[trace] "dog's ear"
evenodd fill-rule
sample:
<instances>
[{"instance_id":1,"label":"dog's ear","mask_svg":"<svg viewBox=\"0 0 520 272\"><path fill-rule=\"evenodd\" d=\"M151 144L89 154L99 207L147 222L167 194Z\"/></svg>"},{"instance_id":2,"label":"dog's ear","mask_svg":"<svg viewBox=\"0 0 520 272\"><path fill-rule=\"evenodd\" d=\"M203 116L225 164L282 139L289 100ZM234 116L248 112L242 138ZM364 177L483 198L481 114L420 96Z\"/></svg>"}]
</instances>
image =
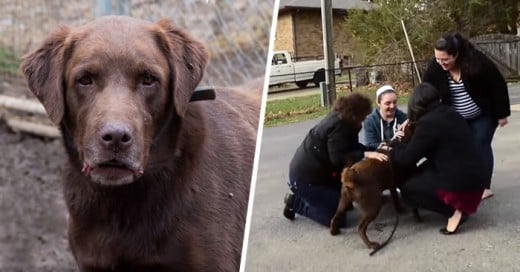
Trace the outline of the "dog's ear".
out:
<instances>
[{"instance_id":1,"label":"dog's ear","mask_svg":"<svg viewBox=\"0 0 520 272\"><path fill-rule=\"evenodd\" d=\"M50 35L43 43L41 47L26 55L22 58L21 69L28 83L30 89L36 96L44 106L51 121L56 124L60 123L64 114L64 88L63 75L65 63L65 41L70 32L68 28L64 27Z\"/></svg>"},{"instance_id":2,"label":"dog's ear","mask_svg":"<svg viewBox=\"0 0 520 272\"><path fill-rule=\"evenodd\" d=\"M208 61L208 53L203 44L194 39L186 33L172 25L169 20L164 19L156 23L161 33L160 42L167 55L172 75L172 83L174 103L177 114L181 117L183 117L193 92L203 77L204 71Z\"/></svg>"}]
</instances>

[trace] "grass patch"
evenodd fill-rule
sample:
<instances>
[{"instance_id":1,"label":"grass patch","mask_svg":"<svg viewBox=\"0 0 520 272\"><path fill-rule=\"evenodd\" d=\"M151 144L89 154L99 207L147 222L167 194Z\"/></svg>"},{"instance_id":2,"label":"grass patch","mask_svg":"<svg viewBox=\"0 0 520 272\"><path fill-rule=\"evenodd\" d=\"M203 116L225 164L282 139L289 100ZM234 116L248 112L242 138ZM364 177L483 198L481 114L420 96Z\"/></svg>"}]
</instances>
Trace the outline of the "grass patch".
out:
<instances>
[{"instance_id":1,"label":"grass patch","mask_svg":"<svg viewBox=\"0 0 520 272\"><path fill-rule=\"evenodd\" d=\"M264 126L269 127L277 126L309 120L324 116L329 113L329 109L325 107L321 107L320 96L319 94L312 95L269 101L267 101L265 113ZM375 86L366 86L362 87L354 88L354 92L362 93L372 99L374 108L376 106L374 94L377 87ZM404 91L399 94L398 105L404 105L408 103L409 96L409 92ZM345 96L351 93L347 88L338 88L337 97Z\"/></svg>"},{"instance_id":2,"label":"grass patch","mask_svg":"<svg viewBox=\"0 0 520 272\"><path fill-rule=\"evenodd\" d=\"M325 115L329 112L329 109L325 107L321 107L320 96L319 94L317 95L311 95L299 97L295 97L271 101L268 101L266 105L266 114L264 122L264 126L276 126L285 124L298 122L315 118Z\"/></svg>"},{"instance_id":3,"label":"grass patch","mask_svg":"<svg viewBox=\"0 0 520 272\"><path fill-rule=\"evenodd\" d=\"M4 48L0 48L0 74L5 74L18 75L19 73L18 66L19 68L20 62L20 58L14 53Z\"/></svg>"}]
</instances>

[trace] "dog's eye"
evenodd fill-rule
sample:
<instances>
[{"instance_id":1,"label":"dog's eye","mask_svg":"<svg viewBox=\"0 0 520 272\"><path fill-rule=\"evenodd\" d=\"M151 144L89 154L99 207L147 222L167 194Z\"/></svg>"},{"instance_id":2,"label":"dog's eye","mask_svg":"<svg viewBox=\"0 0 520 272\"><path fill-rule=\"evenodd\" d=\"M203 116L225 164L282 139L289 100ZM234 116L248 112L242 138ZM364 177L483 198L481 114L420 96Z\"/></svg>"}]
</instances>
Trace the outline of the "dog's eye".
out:
<instances>
[{"instance_id":1,"label":"dog's eye","mask_svg":"<svg viewBox=\"0 0 520 272\"><path fill-rule=\"evenodd\" d=\"M81 85L86 86L91 85L93 84L93 80L91 76L89 75L85 75L83 76L76 81Z\"/></svg>"},{"instance_id":2,"label":"dog's eye","mask_svg":"<svg viewBox=\"0 0 520 272\"><path fill-rule=\"evenodd\" d=\"M157 82L158 82L157 78L150 74L146 74L142 76L142 80L141 82L143 86L151 86Z\"/></svg>"}]
</instances>

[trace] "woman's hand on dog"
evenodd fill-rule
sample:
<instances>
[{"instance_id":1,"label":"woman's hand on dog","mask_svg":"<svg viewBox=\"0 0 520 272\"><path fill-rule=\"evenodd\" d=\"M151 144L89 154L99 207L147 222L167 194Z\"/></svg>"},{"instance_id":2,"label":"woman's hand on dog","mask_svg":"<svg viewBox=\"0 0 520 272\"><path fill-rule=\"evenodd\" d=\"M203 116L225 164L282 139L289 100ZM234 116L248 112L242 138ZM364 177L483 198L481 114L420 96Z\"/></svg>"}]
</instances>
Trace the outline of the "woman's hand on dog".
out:
<instances>
[{"instance_id":1,"label":"woman's hand on dog","mask_svg":"<svg viewBox=\"0 0 520 272\"><path fill-rule=\"evenodd\" d=\"M394 137L394 138L398 138L396 139L400 140L405 136L405 132L403 130L399 130L395 132Z\"/></svg>"},{"instance_id":2,"label":"woman's hand on dog","mask_svg":"<svg viewBox=\"0 0 520 272\"><path fill-rule=\"evenodd\" d=\"M368 151L364 152L365 159L376 159L380 161L388 161L388 156L382 153L372 151Z\"/></svg>"},{"instance_id":3,"label":"woman's hand on dog","mask_svg":"<svg viewBox=\"0 0 520 272\"><path fill-rule=\"evenodd\" d=\"M376 150L376 151L384 153L390 151L391 149L391 147L385 142L381 142L383 143L380 143L377 149Z\"/></svg>"},{"instance_id":4,"label":"woman's hand on dog","mask_svg":"<svg viewBox=\"0 0 520 272\"><path fill-rule=\"evenodd\" d=\"M400 126L399 124L398 131L402 131L404 132L409 123L409 119L406 119Z\"/></svg>"},{"instance_id":5,"label":"woman's hand on dog","mask_svg":"<svg viewBox=\"0 0 520 272\"><path fill-rule=\"evenodd\" d=\"M393 140L398 139L396 140L400 141L406 136L406 132L405 132L407 127L409 123L409 121L407 118L401 125L400 124L398 128L394 133L394 135L392 139Z\"/></svg>"}]
</instances>

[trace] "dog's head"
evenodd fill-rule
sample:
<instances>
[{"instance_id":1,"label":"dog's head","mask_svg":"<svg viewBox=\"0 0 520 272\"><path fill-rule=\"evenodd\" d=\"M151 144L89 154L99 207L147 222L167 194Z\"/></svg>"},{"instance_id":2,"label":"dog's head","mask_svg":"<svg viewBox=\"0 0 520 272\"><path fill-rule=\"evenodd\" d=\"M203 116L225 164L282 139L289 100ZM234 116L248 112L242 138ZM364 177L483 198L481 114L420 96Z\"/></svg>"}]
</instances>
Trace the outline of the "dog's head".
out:
<instances>
[{"instance_id":1,"label":"dog's head","mask_svg":"<svg viewBox=\"0 0 520 272\"><path fill-rule=\"evenodd\" d=\"M25 56L21 66L30 88L45 107L51 120L66 130L71 134L79 162L83 165L83 173L89 176L92 181L103 184L112 185L131 183L142 175L148 159L150 146L154 138L170 118L183 118L193 91L201 80L208 56L204 46L165 20L154 23L127 17L112 16L101 18L83 26L73 29L64 27L48 37L40 48Z\"/></svg>"}]
</instances>

